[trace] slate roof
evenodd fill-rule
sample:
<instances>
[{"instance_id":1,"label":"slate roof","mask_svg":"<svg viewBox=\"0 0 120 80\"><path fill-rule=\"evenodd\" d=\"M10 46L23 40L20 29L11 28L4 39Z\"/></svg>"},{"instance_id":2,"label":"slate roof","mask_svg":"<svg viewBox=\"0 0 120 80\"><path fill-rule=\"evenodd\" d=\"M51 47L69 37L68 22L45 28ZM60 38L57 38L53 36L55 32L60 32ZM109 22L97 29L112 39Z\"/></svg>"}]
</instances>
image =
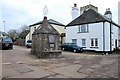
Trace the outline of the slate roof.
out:
<instances>
[{"instance_id":1,"label":"slate roof","mask_svg":"<svg viewBox=\"0 0 120 80\"><path fill-rule=\"evenodd\" d=\"M59 32L55 29L54 28L50 23L49 25L49 23L46 17L45 17L41 24L33 33L33 35L38 34L59 34Z\"/></svg>"},{"instance_id":2,"label":"slate roof","mask_svg":"<svg viewBox=\"0 0 120 80\"><path fill-rule=\"evenodd\" d=\"M50 19L48 20L49 24L54 24L62 26L66 26L64 25L63 24L56 21L52 19ZM42 24L42 21L38 22L34 24L30 25L30 27L36 25Z\"/></svg>"},{"instance_id":3,"label":"slate roof","mask_svg":"<svg viewBox=\"0 0 120 80\"><path fill-rule=\"evenodd\" d=\"M117 25L117 24L106 17L104 16L92 9L90 9L84 12L84 13L74 20L67 25L66 26L66 27L78 25L87 24L92 23L103 22L108 21L106 22L111 22L113 24L119 27L120 27L119 25Z\"/></svg>"}]
</instances>

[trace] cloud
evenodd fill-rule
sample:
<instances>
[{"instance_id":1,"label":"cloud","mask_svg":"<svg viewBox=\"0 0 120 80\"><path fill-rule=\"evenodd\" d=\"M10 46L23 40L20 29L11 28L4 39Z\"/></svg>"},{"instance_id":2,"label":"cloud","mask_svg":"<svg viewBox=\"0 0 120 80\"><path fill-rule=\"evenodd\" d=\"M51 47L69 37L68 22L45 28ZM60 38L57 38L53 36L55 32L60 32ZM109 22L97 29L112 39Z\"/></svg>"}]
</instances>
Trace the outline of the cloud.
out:
<instances>
[{"instance_id":1,"label":"cloud","mask_svg":"<svg viewBox=\"0 0 120 80\"><path fill-rule=\"evenodd\" d=\"M71 15L71 6L73 6L73 3L77 3L79 9L81 7L89 4L89 1L91 1L91 5L92 4L99 8L99 12L103 15L106 9L107 8L111 8L111 10L113 14L113 19L116 23L117 22L117 18L118 14L117 9L118 1L120 0L0 0L0 7L3 9L0 9L2 14L1 22L2 24L4 19L6 21L7 31L11 29L15 29L20 27L25 24L28 25L33 24L31 23L35 23L42 20L44 15L43 14L43 9L45 5L47 5L49 13L48 12L48 16L49 20L51 18L64 24L67 24L72 20ZM4 26L2 25L4 24L0 25L0 26ZM0 30L4 30L2 29L0 28Z\"/></svg>"}]
</instances>

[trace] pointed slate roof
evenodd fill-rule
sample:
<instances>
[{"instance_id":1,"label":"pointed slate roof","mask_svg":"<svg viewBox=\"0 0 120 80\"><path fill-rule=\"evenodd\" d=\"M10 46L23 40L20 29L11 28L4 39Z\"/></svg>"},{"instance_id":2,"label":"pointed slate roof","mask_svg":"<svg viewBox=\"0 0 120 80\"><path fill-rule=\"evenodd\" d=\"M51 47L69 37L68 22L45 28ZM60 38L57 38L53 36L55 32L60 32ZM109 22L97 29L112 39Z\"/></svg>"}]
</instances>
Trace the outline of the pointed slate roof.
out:
<instances>
[{"instance_id":1,"label":"pointed slate roof","mask_svg":"<svg viewBox=\"0 0 120 80\"><path fill-rule=\"evenodd\" d=\"M66 27L71 26L79 25L92 23L103 22L108 21L106 22L111 22L113 24L117 26L120 26L118 25L106 17L104 16L92 9L90 9L86 11L80 16L71 22L67 25L66 26Z\"/></svg>"},{"instance_id":2,"label":"pointed slate roof","mask_svg":"<svg viewBox=\"0 0 120 80\"><path fill-rule=\"evenodd\" d=\"M33 35L38 34L59 34L59 32L55 29L54 28L51 24L50 25L47 19L47 17L44 17L44 19L41 24L33 33Z\"/></svg>"},{"instance_id":3,"label":"pointed slate roof","mask_svg":"<svg viewBox=\"0 0 120 80\"><path fill-rule=\"evenodd\" d=\"M54 24L62 26L66 26L64 25L63 24L52 19L50 19L48 20L49 24ZM34 24L30 25L30 27L36 25L42 24L42 21L38 22Z\"/></svg>"}]
</instances>

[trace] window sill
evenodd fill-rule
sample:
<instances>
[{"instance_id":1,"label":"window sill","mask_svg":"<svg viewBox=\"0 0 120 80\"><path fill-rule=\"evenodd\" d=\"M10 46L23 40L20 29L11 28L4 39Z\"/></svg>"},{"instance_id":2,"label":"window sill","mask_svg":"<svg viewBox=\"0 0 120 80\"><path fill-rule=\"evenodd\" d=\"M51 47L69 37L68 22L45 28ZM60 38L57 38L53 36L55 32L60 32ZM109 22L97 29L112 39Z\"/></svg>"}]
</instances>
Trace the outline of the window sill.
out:
<instances>
[{"instance_id":1,"label":"window sill","mask_svg":"<svg viewBox=\"0 0 120 80\"><path fill-rule=\"evenodd\" d=\"M89 33L87 32L77 32L80 33Z\"/></svg>"},{"instance_id":2,"label":"window sill","mask_svg":"<svg viewBox=\"0 0 120 80\"><path fill-rule=\"evenodd\" d=\"M100 48L98 47L89 47L92 48Z\"/></svg>"}]
</instances>

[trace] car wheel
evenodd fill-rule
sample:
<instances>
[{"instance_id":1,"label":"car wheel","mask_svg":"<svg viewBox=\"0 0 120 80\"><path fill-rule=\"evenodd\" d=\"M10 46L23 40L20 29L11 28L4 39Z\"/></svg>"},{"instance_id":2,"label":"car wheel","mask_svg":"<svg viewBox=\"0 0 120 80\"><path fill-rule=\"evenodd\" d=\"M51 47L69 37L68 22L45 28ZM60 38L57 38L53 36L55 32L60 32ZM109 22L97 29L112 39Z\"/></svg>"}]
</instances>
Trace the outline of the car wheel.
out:
<instances>
[{"instance_id":1,"label":"car wheel","mask_svg":"<svg viewBox=\"0 0 120 80\"><path fill-rule=\"evenodd\" d=\"M65 49L66 48L62 48L63 52Z\"/></svg>"},{"instance_id":2,"label":"car wheel","mask_svg":"<svg viewBox=\"0 0 120 80\"><path fill-rule=\"evenodd\" d=\"M83 52L83 49L80 49L80 52Z\"/></svg>"},{"instance_id":3,"label":"car wheel","mask_svg":"<svg viewBox=\"0 0 120 80\"><path fill-rule=\"evenodd\" d=\"M13 47L10 48L13 49Z\"/></svg>"},{"instance_id":4,"label":"car wheel","mask_svg":"<svg viewBox=\"0 0 120 80\"><path fill-rule=\"evenodd\" d=\"M74 49L73 52L76 53L78 51Z\"/></svg>"}]
</instances>

